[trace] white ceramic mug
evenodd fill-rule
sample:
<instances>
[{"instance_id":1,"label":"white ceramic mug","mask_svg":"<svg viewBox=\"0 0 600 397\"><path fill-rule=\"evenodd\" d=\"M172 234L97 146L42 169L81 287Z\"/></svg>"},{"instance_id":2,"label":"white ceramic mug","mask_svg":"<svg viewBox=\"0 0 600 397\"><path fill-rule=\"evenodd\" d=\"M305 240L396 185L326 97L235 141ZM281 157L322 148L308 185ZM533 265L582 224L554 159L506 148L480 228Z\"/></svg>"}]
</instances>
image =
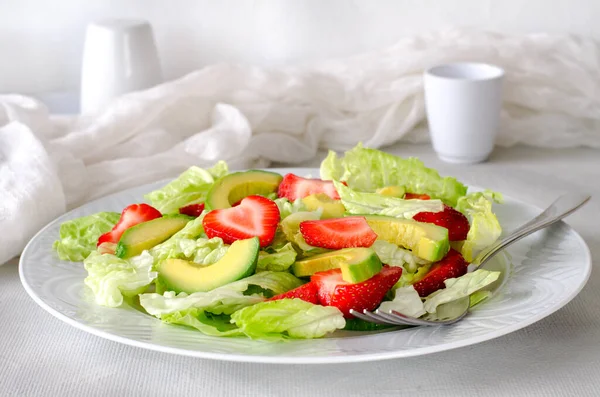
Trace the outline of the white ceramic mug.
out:
<instances>
[{"instance_id":1,"label":"white ceramic mug","mask_svg":"<svg viewBox=\"0 0 600 397\"><path fill-rule=\"evenodd\" d=\"M87 29L83 58L81 82L81 113L95 112L106 105L112 99L128 92L146 89L162 82L162 77L160 64L151 26L147 21L138 20L109 19L91 23Z\"/></svg>"},{"instance_id":2,"label":"white ceramic mug","mask_svg":"<svg viewBox=\"0 0 600 397\"><path fill-rule=\"evenodd\" d=\"M486 160L493 150L499 126L502 98L503 69L492 65L477 63L456 63L437 66L426 71L424 75L425 98L426 110L432 144L439 158L446 162L457 163L477 163Z\"/></svg>"}]
</instances>

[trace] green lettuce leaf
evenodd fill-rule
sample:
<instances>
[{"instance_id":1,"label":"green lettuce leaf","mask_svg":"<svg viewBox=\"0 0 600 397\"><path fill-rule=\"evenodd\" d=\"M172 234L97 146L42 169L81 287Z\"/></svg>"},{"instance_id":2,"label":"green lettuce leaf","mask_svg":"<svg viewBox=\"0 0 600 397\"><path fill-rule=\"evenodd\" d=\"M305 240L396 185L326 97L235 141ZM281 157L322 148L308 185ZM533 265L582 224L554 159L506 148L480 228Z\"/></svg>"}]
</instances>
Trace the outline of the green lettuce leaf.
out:
<instances>
[{"instance_id":1,"label":"green lettuce leaf","mask_svg":"<svg viewBox=\"0 0 600 397\"><path fill-rule=\"evenodd\" d=\"M189 309L189 310L170 313L161 317L162 321L169 324L176 324L194 328L207 335L225 337L244 335L235 324L231 324L230 316L226 315L216 315L197 309Z\"/></svg>"},{"instance_id":2,"label":"green lettuce leaf","mask_svg":"<svg viewBox=\"0 0 600 397\"><path fill-rule=\"evenodd\" d=\"M299 299L283 299L274 301L263 302L234 312L231 317L231 321L237 325L244 334L253 339L278 340L290 338L299 338L304 339L321 337L345 326L345 322L342 312L336 307L315 305Z\"/></svg>"},{"instance_id":3,"label":"green lettuce leaf","mask_svg":"<svg viewBox=\"0 0 600 397\"><path fill-rule=\"evenodd\" d=\"M266 270L273 271L286 271L295 262L297 254L291 243L288 243L279 249L270 249L260 252L257 265L257 272Z\"/></svg>"},{"instance_id":4,"label":"green lettuce leaf","mask_svg":"<svg viewBox=\"0 0 600 397\"><path fill-rule=\"evenodd\" d=\"M99 305L113 307L119 307L123 302L123 296L134 296L143 292L149 284L151 284L158 274L152 270L153 264L153 257L145 250L141 255L127 259L122 259L110 254L101 254L96 251L92 251L88 257L84 260L84 266L88 274L83 282L93 291L95 298L95 302Z\"/></svg>"},{"instance_id":5,"label":"green lettuce leaf","mask_svg":"<svg viewBox=\"0 0 600 397\"><path fill-rule=\"evenodd\" d=\"M198 309L215 314L230 314L239 309L266 300L262 293L248 294L252 287L258 287L258 292L268 291L270 296L283 293L302 285L302 281L290 273L265 271L225 285L207 292L197 292L190 294L183 292L177 294L172 291L168 291L163 294L151 293L142 294L139 298L141 306L151 315L161 318L166 314L192 309Z\"/></svg>"},{"instance_id":6,"label":"green lettuce leaf","mask_svg":"<svg viewBox=\"0 0 600 397\"><path fill-rule=\"evenodd\" d=\"M339 182L333 181L334 185L347 212L351 214L375 214L410 219L419 212L439 212L443 210L443 203L439 200L405 200L400 198L385 196L375 193L371 193L359 192L352 189Z\"/></svg>"},{"instance_id":7,"label":"green lettuce leaf","mask_svg":"<svg viewBox=\"0 0 600 397\"><path fill-rule=\"evenodd\" d=\"M181 230L166 241L154 247L150 250L150 254L154 257L154 265L158 266L160 262L166 259L186 259L200 264L207 265L215 263L223 257L227 251L229 246L225 245L220 238L209 239L201 236L205 236L202 226L202 222L203 214L201 216L191 221Z\"/></svg>"},{"instance_id":8,"label":"green lettuce leaf","mask_svg":"<svg viewBox=\"0 0 600 397\"><path fill-rule=\"evenodd\" d=\"M493 244L500 236L502 232L501 226L496 216L492 210L492 200L499 202L503 199L498 193L477 192L469 194L459 199L457 204L456 209L464 214L468 219L470 223L470 229L465 240L459 248L461 253L468 262L474 262L476 256L480 251Z\"/></svg>"},{"instance_id":9,"label":"green lettuce leaf","mask_svg":"<svg viewBox=\"0 0 600 397\"><path fill-rule=\"evenodd\" d=\"M276 198L274 200L278 207L280 212L280 216L282 220L294 213L308 211L306 206L300 198L291 203L287 198Z\"/></svg>"},{"instance_id":10,"label":"green lettuce leaf","mask_svg":"<svg viewBox=\"0 0 600 397\"><path fill-rule=\"evenodd\" d=\"M406 315L417 318L425 314L426 313L423 302L417 291L415 290L413 286L405 286L394 290L394 299L390 301L385 301L380 304L379 309L384 312L389 312L393 310Z\"/></svg>"},{"instance_id":11,"label":"green lettuce leaf","mask_svg":"<svg viewBox=\"0 0 600 397\"><path fill-rule=\"evenodd\" d=\"M437 171L426 167L421 161L415 158L406 159L377 150L364 148L360 144L351 150L346 152L343 158L338 158L335 152L331 151L321 165L320 171L322 179L340 181L346 181L350 189L369 192L373 192L377 189L389 186L404 186L408 192L420 194L428 194L431 198L436 198L453 207L456 205L458 198L466 194L467 187L453 178L440 176Z\"/></svg>"},{"instance_id":12,"label":"green lettuce leaf","mask_svg":"<svg viewBox=\"0 0 600 397\"><path fill-rule=\"evenodd\" d=\"M488 271L483 269L479 269L473 272L468 273L460 277L448 279L444 281L446 287L433 293L426 298L424 304L425 311L429 313L435 313L437 306L469 296L473 293L483 288L497 280L501 273L497 271Z\"/></svg>"},{"instance_id":13,"label":"green lettuce leaf","mask_svg":"<svg viewBox=\"0 0 600 397\"><path fill-rule=\"evenodd\" d=\"M419 267L430 263L430 262L416 256L409 250L407 250L384 240L376 240L371 247L376 253L382 262L391 266L399 266L403 267L405 272L414 273L417 271Z\"/></svg>"},{"instance_id":14,"label":"green lettuce leaf","mask_svg":"<svg viewBox=\"0 0 600 397\"><path fill-rule=\"evenodd\" d=\"M151 204L163 214L178 213L179 208L192 204L199 203L203 203L206 199L206 195L216 179L220 178L228 173L228 168L226 162L220 161L211 168L205 170L194 165L185 171L177 178L162 188L145 195L145 197Z\"/></svg>"},{"instance_id":15,"label":"green lettuce leaf","mask_svg":"<svg viewBox=\"0 0 600 397\"><path fill-rule=\"evenodd\" d=\"M241 309L265 301L265 293L270 296L286 292L302 284L300 280L290 273L265 271L207 292L198 292L191 294L168 291L163 294L151 293L141 294L139 298L140 304L148 313L160 319L164 322L192 327L208 335L217 336L226 336L243 335L236 325L231 323L229 315Z\"/></svg>"},{"instance_id":16,"label":"green lettuce leaf","mask_svg":"<svg viewBox=\"0 0 600 397\"><path fill-rule=\"evenodd\" d=\"M98 239L101 235L110 231L120 218L120 214L115 212L102 212L74 219L61 223L59 234L59 240L54 242L53 247L61 260L78 261L83 261L90 253L96 249Z\"/></svg>"}]
</instances>

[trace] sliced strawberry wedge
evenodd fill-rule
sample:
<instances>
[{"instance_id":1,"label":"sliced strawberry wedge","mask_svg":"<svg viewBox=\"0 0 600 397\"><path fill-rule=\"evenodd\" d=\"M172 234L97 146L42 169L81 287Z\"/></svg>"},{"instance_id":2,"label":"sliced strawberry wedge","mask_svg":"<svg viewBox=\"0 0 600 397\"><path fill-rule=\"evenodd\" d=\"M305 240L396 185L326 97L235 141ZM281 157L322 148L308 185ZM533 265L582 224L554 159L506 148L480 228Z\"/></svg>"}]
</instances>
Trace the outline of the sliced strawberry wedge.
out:
<instances>
[{"instance_id":1,"label":"sliced strawberry wedge","mask_svg":"<svg viewBox=\"0 0 600 397\"><path fill-rule=\"evenodd\" d=\"M194 217L199 217L202 213L205 207L205 203L199 203L197 204L192 204L182 207L179 209L179 213L182 214Z\"/></svg>"},{"instance_id":2,"label":"sliced strawberry wedge","mask_svg":"<svg viewBox=\"0 0 600 397\"><path fill-rule=\"evenodd\" d=\"M406 193L405 192L404 199L408 200L411 199L426 200L430 200L430 196L426 194L425 194Z\"/></svg>"},{"instance_id":3,"label":"sliced strawberry wedge","mask_svg":"<svg viewBox=\"0 0 600 397\"><path fill-rule=\"evenodd\" d=\"M337 218L301 222L299 226L302 236L310 246L332 249L338 249L356 247L370 247L377 240L377 235L371 228L364 217L352 216L353 217Z\"/></svg>"},{"instance_id":4,"label":"sliced strawberry wedge","mask_svg":"<svg viewBox=\"0 0 600 397\"><path fill-rule=\"evenodd\" d=\"M315 304L319 304L318 293L318 289L317 285L313 282L309 282L290 291L274 296L268 300L292 299L296 298L301 299L307 302Z\"/></svg>"},{"instance_id":5,"label":"sliced strawberry wedge","mask_svg":"<svg viewBox=\"0 0 600 397\"><path fill-rule=\"evenodd\" d=\"M220 237L227 244L231 244L235 241L254 237L258 237L260 242L260 246L263 247L270 245L273 241L280 218L280 212L275 202L267 198L255 195L251 195L244 198L237 206L230 208L213 210L207 213L203 221L203 225L205 232L209 238Z\"/></svg>"},{"instance_id":6,"label":"sliced strawberry wedge","mask_svg":"<svg viewBox=\"0 0 600 397\"><path fill-rule=\"evenodd\" d=\"M466 239L470 228L469 222L465 215L451 207L444 205L443 211L439 212L421 212L416 214L413 218L416 221L421 222L432 223L448 229L450 241L460 241Z\"/></svg>"},{"instance_id":7,"label":"sliced strawberry wedge","mask_svg":"<svg viewBox=\"0 0 600 397\"><path fill-rule=\"evenodd\" d=\"M285 175L278 188L278 195L281 199L284 197L291 201L309 196L310 195L319 193L323 193L335 200L340 199L340 197L335 188L332 181L326 181L319 179L312 179L304 178L290 173Z\"/></svg>"},{"instance_id":8,"label":"sliced strawberry wedge","mask_svg":"<svg viewBox=\"0 0 600 397\"><path fill-rule=\"evenodd\" d=\"M140 223L161 217L163 215L157 209L147 204L133 204L127 207L122 211L120 219L110 232L105 233L99 237L97 244L99 246L104 243L118 243L118 242L125 230Z\"/></svg>"},{"instance_id":9,"label":"sliced strawberry wedge","mask_svg":"<svg viewBox=\"0 0 600 397\"><path fill-rule=\"evenodd\" d=\"M315 273L311 277L311 281L317 285L318 289L319 304L326 306L334 306L341 310L345 317L350 318L354 317L349 312L351 308L358 311L369 310L374 310L381 302L386 294L396 283L399 279L402 273L402 267L392 267L384 265L381 271L371 278L363 282L354 284L344 281L340 269L334 269L324 272Z\"/></svg>"},{"instance_id":10,"label":"sliced strawberry wedge","mask_svg":"<svg viewBox=\"0 0 600 397\"><path fill-rule=\"evenodd\" d=\"M451 248L447 255L440 261L434 264L430 270L423 279L412 285L421 297L425 297L438 290L445 288L444 281L450 278L460 277L466 273L467 271L468 264L459 252L452 249Z\"/></svg>"}]
</instances>

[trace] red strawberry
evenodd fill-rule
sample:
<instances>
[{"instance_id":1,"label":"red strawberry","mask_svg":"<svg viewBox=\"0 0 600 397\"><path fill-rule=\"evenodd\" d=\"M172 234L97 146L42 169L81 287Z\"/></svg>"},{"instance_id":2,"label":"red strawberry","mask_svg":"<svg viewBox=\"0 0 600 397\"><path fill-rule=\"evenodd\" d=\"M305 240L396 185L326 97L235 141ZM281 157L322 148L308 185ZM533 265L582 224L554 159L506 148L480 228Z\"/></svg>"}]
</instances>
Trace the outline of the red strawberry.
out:
<instances>
[{"instance_id":1,"label":"red strawberry","mask_svg":"<svg viewBox=\"0 0 600 397\"><path fill-rule=\"evenodd\" d=\"M318 293L318 289L316 284L312 282L308 282L308 283L289 291L275 296L269 299L270 300L289 299L298 298L310 303L319 304Z\"/></svg>"},{"instance_id":2,"label":"red strawberry","mask_svg":"<svg viewBox=\"0 0 600 397\"><path fill-rule=\"evenodd\" d=\"M445 288L444 280L457 277L464 275L467 271L468 264L464 259L460 253L452 249L451 248L447 255L441 260L433 265L429 272L425 276L424 278L412 285L421 297L425 297L438 290Z\"/></svg>"},{"instance_id":3,"label":"red strawberry","mask_svg":"<svg viewBox=\"0 0 600 397\"><path fill-rule=\"evenodd\" d=\"M320 193L324 193L333 199L341 199L335 188L332 181L326 181L319 179L313 179L303 178L290 173L285 175L278 189L278 196L287 198L288 200L293 201L299 198L303 198L310 195Z\"/></svg>"},{"instance_id":4,"label":"red strawberry","mask_svg":"<svg viewBox=\"0 0 600 397\"><path fill-rule=\"evenodd\" d=\"M426 200L430 200L430 196L426 194L425 194L406 193L405 192L404 199L408 200L411 199Z\"/></svg>"},{"instance_id":5,"label":"red strawberry","mask_svg":"<svg viewBox=\"0 0 600 397\"><path fill-rule=\"evenodd\" d=\"M353 217L337 218L301 222L299 226L302 235L307 243L311 246L332 249L338 249L356 247L368 247L372 245L377 238L377 234L371 229L364 217L352 216Z\"/></svg>"},{"instance_id":6,"label":"red strawberry","mask_svg":"<svg viewBox=\"0 0 600 397\"><path fill-rule=\"evenodd\" d=\"M465 215L451 207L444 205L444 210L440 212L420 212L413 217L414 221L432 223L447 228L449 232L449 241L460 241L466 239L470 228L469 222Z\"/></svg>"},{"instance_id":7,"label":"red strawberry","mask_svg":"<svg viewBox=\"0 0 600 397\"><path fill-rule=\"evenodd\" d=\"M209 238L220 237L227 244L231 244L235 241L259 236L260 246L263 247L270 245L273 241L280 218L279 210L275 202L267 198L256 195L252 195L244 198L238 206L230 208L213 210L207 213L203 221L203 225L205 232Z\"/></svg>"},{"instance_id":8,"label":"red strawberry","mask_svg":"<svg viewBox=\"0 0 600 397\"><path fill-rule=\"evenodd\" d=\"M103 243L118 243L118 242L125 230L140 223L152 220L153 219L161 217L162 215L157 209L147 204L132 204L124 209L119 220L112 230L100 236L96 245L100 246Z\"/></svg>"},{"instance_id":9,"label":"red strawberry","mask_svg":"<svg viewBox=\"0 0 600 397\"><path fill-rule=\"evenodd\" d=\"M402 267L391 267L385 264L381 271L371 278L363 282L354 284L347 282L342 279L341 269L333 269L328 271L316 273L311 276L311 282L314 282L318 287L318 295L320 304L326 306L334 306L341 310L347 318L354 317L348 312L352 309L362 312L364 310L374 310L380 303L388 291L394 286L401 276L402 271Z\"/></svg>"},{"instance_id":10,"label":"red strawberry","mask_svg":"<svg viewBox=\"0 0 600 397\"><path fill-rule=\"evenodd\" d=\"M205 203L199 203L195 204L192 204L182 207L179 209L179 213L182 214L194 217L196 217L200 216L203 211L205 207Z\"/></svg>"}]
</instances>

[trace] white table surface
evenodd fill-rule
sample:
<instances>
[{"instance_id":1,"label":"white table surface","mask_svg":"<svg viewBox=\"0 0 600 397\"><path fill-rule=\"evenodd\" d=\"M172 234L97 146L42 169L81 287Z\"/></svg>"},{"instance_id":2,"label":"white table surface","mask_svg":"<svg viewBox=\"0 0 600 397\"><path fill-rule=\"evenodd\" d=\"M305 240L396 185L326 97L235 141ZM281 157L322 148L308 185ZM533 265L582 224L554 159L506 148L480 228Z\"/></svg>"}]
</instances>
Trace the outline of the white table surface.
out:
<instances>
[{"instance_id":1,"label":"white table surface","mask_svg":"<svg viewBox=\"0 0 600 397\"><path fill-rule=\"evenodd\" d=\"M572 302L554 314L524 329L496 339L468 347L420 357L366 363L334 365L269 365L223 362L176 356L123 345L88 334L56 319L36 305L28 296L20 284L16 259L0 267L0 396L65 396L170 396L385 396L410 395L419 396L600 396L600 273L594 271L586 287ZM594 195L593 200L580 211L568 218L568 222L584 237L596 259L600 256L600 150L584 149L549 150L527 148L497 149L488 163L470 166L448 165L439 161L428 146L400 145L385 150L405 156L418 156L441 173L459 177L463 182L493 189L540 206L548 205L557 194L570 190L585 190ZM319 164L319 158L304 165L313 166Z\"/></svg>"}]
</instances>

